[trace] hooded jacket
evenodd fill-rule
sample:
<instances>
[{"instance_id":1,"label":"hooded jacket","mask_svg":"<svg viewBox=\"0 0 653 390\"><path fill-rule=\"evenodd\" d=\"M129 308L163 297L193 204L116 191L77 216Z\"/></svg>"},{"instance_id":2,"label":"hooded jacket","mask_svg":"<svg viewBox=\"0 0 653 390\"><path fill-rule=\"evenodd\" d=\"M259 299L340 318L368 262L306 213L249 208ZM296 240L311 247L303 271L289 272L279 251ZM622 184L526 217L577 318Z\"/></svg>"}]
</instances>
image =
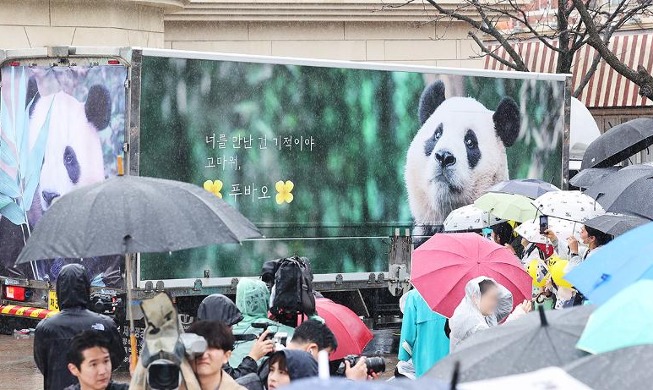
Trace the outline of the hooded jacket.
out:
<instances>
[{"instance_id":1,"label":"hooded jacket","mask_svg":"<svg viewBox=\"0 0 653 390\"><path fill-rule=\"evenodd\" d=\"M240 280L237 286L236 299L236 305L243 316L243 320L233 327L233 332L237 339L235 347L229 362L233 366L237 366L250 351L254 341L240 341L238 336L250 334L259 335L264 330L251 326L255 323L266 323L270 332L278 333L282 332L287 333L287 340L291 339L294 332L294 328L289 327L272 320L268 319L268 309L270 294L266 284L260 280L244 278Z\"/></svg>"},{"instance_id":2,"label":"hooded jacket","mask_svg":"<svg viewBox=\"0 0 653 390\"><path fill-rule=\"evenodd\" d=\"M111 344L110 353L113 368L117 369L125 357L125 351L122 343L122 339L113 320L109 317L92 312L86 308L90 298L90 281L85 269L81 264L70 264L62 268L56 283L56 291L59 302L60 312L49 318L43 320L36 326L34 344L34 357L36 365L44 377L44 389L49 390L60 390L77 383L77 379L70 373L67 367L67 361L68 347L71 339L80 332L87 330L94 330L104 332Z\"/></svg>"},{"instance_id":3,"label":"hooded jacket","mask_svg":"<svg viewBox=\"0 0 653 390\"><path fill-rule=\"evenodd\" d=\"M287 371L291 381L299 380L300 379L318 376L318 364L311 354L305 351L299 350L292 350L286 349L275 353L285 355L286 365Z\"/></svg>"}]
</instances>

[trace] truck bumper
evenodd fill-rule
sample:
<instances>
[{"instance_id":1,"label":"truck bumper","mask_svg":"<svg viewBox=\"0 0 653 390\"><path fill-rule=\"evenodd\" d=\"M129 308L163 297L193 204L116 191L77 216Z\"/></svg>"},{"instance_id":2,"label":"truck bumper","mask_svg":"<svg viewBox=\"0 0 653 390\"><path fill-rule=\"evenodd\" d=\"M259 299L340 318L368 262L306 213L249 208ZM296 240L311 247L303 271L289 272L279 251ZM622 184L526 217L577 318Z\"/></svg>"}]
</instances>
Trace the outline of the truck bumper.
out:
<instances>
[{"instance_id":1,"label":"truck bumper","mask_svg":"<svg viewBox=\"0 0 653 390\"><path fill-rule=\"evenodd\" d=\"M43 319L52 316L58 312L46 309L34 307L15 305L0 305L0 315L29 318L38 320L39 319Z\"/></svg>"}]
</instances>

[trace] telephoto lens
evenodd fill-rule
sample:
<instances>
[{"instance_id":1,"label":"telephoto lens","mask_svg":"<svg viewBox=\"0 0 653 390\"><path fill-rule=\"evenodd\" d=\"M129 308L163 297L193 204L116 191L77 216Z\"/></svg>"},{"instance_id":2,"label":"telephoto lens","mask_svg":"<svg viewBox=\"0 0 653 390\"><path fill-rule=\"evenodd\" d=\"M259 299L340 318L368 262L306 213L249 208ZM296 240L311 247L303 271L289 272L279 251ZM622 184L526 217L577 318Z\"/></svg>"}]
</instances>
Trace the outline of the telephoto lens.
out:
<instances>
[{"instance_id":1,"label":"telephoto lens","mask_svg":"<svg viewBox=\"0 0 653 390\"><path fill-rule=\"evenodd\" d=\"M373 373L380 373L385 372L386 368L386 363L384 357L365 357L365 362L367 366L369 376ZM345 368L346 370L345 362L349 362L350 366L351 367L355 366L358 362L362 356L356 355L347 355L343 360L336 372L337 375L341 376L345 375Z\"/></svg>"},{"instance_id":2,"label":"telephoto lens","mask_svg":"<svg viewBox=\"0 0 653 390\"><path fill-rule=\"evenodd\" d=\"M175 390L179 388L181 382L180 379L180 369L178 365L166 360L156 360L149 365L147 369L147 380L149 388L153 390Z\"/></svg>"}]
</instances>

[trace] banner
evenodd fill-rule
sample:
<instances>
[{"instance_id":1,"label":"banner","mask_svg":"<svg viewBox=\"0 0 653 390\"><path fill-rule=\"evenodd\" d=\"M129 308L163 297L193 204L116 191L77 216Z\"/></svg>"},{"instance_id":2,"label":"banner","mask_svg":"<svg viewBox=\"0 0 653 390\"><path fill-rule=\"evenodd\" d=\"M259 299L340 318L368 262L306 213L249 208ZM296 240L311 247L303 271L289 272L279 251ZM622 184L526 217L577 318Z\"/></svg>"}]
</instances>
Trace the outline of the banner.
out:
<instances>
[{"instance_id":1,"label":"banner","mask_svg":"<svg viewBox=\"0 0 653 390\"><path fill-rule=\"evenodd\" d=\"M310 258L315 273L386 271L389 237L397 227L426 231L439 226L451 209L470 203L491 185L508 178L538 178L561 185L564 90L564 80L518 79L297 65L143 56L139 174L189 182L202 186L235 207L259 227L266 238L237 245L224 245L141 257L141 280L258 275L262 261L296 254Z\"/></svg>"},{"instance_id":2,"label":"banner","mask_svg":"<svg viewBox=\"0 0 653 390\"><path fill-rule=\"evenodd\" d=\"M2 95L0 111L0 246L0 275L55 281L62 267L69 262L79 262L85 265L94 286L121 287L120 269L123 257L118 256L76 260L68 259L43 260L15 267L15 261L30 233L42 216L58 198L79 187L99 182L116 174L116 156L122 153L125 130L125 84L128 70L123 66L97 66L92 67L76 66L65 67L7 66L2 68Z\"/></svg>"}]
</instances>

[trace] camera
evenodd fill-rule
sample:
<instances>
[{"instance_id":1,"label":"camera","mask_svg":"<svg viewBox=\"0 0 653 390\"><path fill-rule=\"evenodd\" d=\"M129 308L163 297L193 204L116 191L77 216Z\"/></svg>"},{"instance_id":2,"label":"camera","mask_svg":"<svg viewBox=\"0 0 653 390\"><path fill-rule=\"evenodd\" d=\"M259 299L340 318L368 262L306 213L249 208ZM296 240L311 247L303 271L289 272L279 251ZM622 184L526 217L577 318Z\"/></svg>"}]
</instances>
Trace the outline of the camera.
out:
<instances>
[{"instance_id":1,"label":"camera","mask_svg":"<svg viewBox=\"0 0 653 390\"><path fill-rule=\"evenodd\" d=\"M153 390L174 390L179 388L181 381L179 363L168 359L161 358L153 361L147 366L147 380L149 387ZM192 333L183 333L179 335L178 342L173 357L180 362L183 357L179 354L185 354L190 360L194 360L205 352L208 346L206 340L202 337Z\"/></svg>"},{"instance_id":2,"label":"camera","mask_svg":"<svg viewBox=\"0 0 653 390\"><path fill-rule=\"evenodd\" d=\"M386 363L384 357L365 357L365 362L367 366L369 376L373 373L380 373L385 372L386 368ZM336 372L337 375L344 376L346 367L345 362L349 362L350 366L351 367L355 366L358 362L362 356L358 355L347 355L343 360Z\"/></svg>"},{"instance_id":3,"label":"camera","mask_svg":"<svg viewBox=\"0 0 653 390\"><path fill-rule=\"evenodd\" d=\"M264 340L272 340L275 345L275 351L281 350L285 348L287 343L288 335L286 332L275 332L269 331ZM261 329L261 333L259 335L263 333L268 330L269 324L266 322L256 322L251 324L252 328ZM271 353L266 355L267 356L271 356Z\"/></svg>"}]
</instances>

